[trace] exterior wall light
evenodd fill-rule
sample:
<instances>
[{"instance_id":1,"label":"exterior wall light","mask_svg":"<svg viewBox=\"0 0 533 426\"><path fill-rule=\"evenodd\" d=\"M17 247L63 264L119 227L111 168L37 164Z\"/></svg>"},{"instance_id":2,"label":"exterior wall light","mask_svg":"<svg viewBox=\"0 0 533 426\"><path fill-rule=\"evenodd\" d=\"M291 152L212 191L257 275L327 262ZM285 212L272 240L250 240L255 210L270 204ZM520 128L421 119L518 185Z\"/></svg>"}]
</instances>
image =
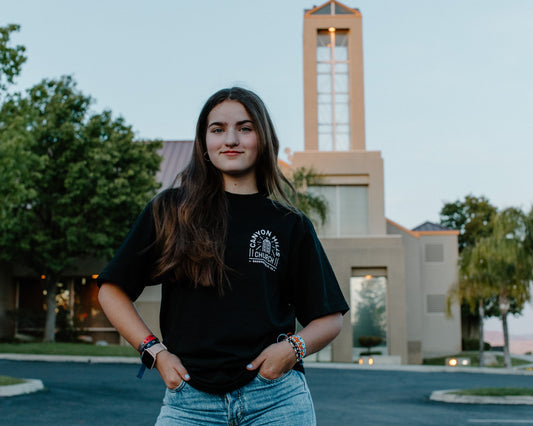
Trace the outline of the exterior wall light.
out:
<instances>
[{"instance_id":1,"label":"exterior wall light","mask_svg":"<svg viewBox=\"0 0 533 426\"><path fill-rule=\"evenodd\" d=\"M371 366L374 364L374 359L371 357L360 357L358 361L358 364L361 365L366 365L364 364Z\"/></svg>"},{"instance_id":2,"label":"exterior wall light","mask_svg":"<svg viewBox=\"0 0 533 426\"><path fill-rule=\"evenodd\" d=\"M336 28L334 27L329 27L328 30L330 32L335 32L336 30Z\"/></svg>"},{"instance_id":3,"label":"exterior wall light","mask_svg":"<svg viewBox=\"0 0 533 426\"><path fill-rule=\"evenodd\" d=\"M449 357L451 358L446 358L445 363L446 366L454 367L469 366L471 365L471 361L470 358L458 357Z\"/></svg>"}]
</instances>

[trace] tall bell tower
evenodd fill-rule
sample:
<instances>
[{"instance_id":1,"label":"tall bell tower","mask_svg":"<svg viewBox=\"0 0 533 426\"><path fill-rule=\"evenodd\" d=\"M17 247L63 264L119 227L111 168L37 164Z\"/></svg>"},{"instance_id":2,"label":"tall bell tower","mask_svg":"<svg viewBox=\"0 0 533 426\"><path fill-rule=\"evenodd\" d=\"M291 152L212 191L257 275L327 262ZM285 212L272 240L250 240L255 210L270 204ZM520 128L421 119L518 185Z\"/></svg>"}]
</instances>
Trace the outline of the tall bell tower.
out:
<instances>
[{"instance_id":1,"label":"tall bell tower","mask_svg":"<svg viewBox=\"0 0 533 426\"><path fill-rule=\"evenodd\" d=\"M304 17L303 50L305 121L305 151L344 151L365 150L364 102L362 40L362 18L359 10L350 8L334 0L330 1L305 12Z\"/></svg>"}]
</instances>

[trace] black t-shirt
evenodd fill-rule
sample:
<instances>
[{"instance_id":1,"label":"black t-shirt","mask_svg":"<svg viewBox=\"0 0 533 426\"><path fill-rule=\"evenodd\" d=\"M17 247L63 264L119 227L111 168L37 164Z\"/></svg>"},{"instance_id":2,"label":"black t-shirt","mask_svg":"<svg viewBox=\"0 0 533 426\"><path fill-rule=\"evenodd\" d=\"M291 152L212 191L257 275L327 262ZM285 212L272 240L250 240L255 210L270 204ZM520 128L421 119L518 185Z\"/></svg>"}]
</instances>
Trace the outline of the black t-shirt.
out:
<instances>
[{"instance_id":1,"label":"black t-shirt","mask_svg":"<svg viewBox=\"0 0 533 426\"><path fill-rule=\"evenodd\" d=\"M226 241L225 263L229 268L228 276L230 285L221 297L215 288L195 287L183 282L162 282L160 325L163 341L170 351L179 357L191 376L190 384L200 390L212 393L230 392L248 383L257 373L246 370L246 366L265 348L276 341L278 334L294 332L296 318L304 326L314 319L336 312L347 313L348 306L341 292L333 271L309 219L284 207L260 194L244 195L226 193L228 204L228 235ZM138 218L124 242L98 279L99 284L109 282L121 286L132 300L136 300L146 286L160 283L152 279L152 268L158 256L152 244L155 236L152 207L150 202Z\"/></svg>"}]
</instances>

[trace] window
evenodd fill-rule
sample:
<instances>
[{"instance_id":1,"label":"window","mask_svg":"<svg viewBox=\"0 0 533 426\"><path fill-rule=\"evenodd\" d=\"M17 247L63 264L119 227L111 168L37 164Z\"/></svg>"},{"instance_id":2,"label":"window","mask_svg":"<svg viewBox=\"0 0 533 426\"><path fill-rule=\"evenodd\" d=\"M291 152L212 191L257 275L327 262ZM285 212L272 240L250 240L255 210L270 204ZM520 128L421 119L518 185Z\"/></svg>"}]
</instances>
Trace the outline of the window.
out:
<instances>
[{"instance_id":1,"label":"window","mask_svg":"<svg viewBox=\"0 0 533 426\"><path fill-rule=\"evenodd\" d=\"M318 228L318 234L323 237L343 237L368 234L368 188L365 186L318 186L310 187L309 190L316 194L323 196L327 202L328 206L328 214L326 223Z\"/></svg>"},{"instance_id":2,"label":"window","mask_svg":"<svg viewBox=\"0 0 533 426\"><path fill-rule=\"evenodd\" d=\"M350 118L349 95L349 72L348 49L348 31L331 28L331 30L319 30L317 36L317 70L318 148L322 151L346 151L350 149Z\"/></svg>"},{"instance_id":3,"label":"window","mask_svg":"<svg viewBox=\"0 0 533 426\"><path fill-rule=\"evenodd\" d=\"M437 244L425 244L425 262L443 262L444 260L444 251L443 244L435 243Z\"/></svg>"}]
</instances>

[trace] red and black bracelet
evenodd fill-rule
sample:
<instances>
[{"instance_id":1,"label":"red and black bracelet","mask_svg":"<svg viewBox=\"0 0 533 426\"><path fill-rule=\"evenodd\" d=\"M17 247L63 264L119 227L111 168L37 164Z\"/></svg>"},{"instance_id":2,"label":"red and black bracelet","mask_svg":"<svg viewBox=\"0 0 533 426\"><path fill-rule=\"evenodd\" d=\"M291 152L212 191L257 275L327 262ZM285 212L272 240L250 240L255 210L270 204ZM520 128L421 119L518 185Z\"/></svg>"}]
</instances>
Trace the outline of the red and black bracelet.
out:
<instances>
[{"instance_id":1,"label":"red and black bracelet","mask_svg":"<svg viewBox=\"0 0 533 426\"><path fill-rule=\"evenodd\" d=\"M148 347L149 347L156 343L159 343L159 340L154 335L150 334L140 343L137 349L140 354Z\"/></svg>"}]
</instances>

